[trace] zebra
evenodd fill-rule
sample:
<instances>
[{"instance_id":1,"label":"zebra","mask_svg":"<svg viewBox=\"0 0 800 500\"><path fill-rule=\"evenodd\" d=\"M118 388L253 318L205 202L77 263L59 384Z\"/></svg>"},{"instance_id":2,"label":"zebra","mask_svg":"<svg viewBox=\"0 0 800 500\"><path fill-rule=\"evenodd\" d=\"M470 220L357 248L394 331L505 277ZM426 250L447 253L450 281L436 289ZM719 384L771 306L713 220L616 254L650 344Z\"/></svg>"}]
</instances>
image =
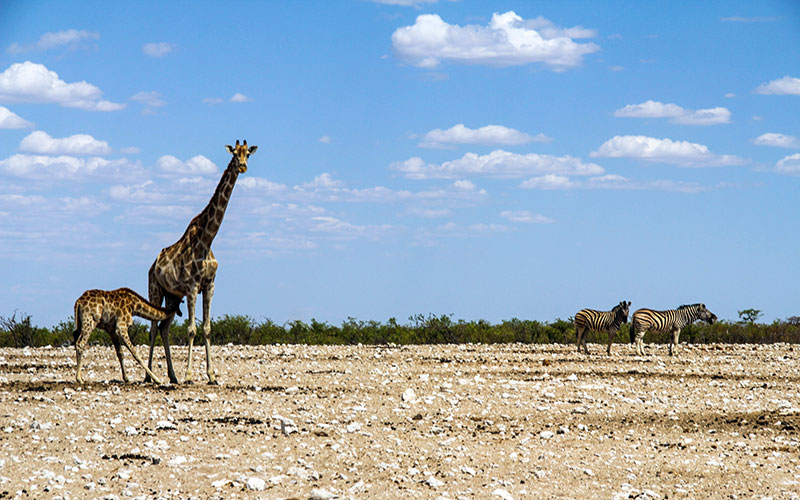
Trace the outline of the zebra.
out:
<instances>
[{"instance_id":1,"label":"zebra","mask_svg":"<svg viewBox=\"0 0 800 500\"><path fill-rule=\"evenodd\" d=\"M586 345L586 333L591 330L602 332L606 332L608 336L608 341L607 354L611 355L611 346L613 337L623 323L627 323L628 320L629 308L632 302L623 300L609 311L600 311L589 309L582 309L575 315L574 324L576 329L577 343L577 349L580 354L582 344L586 355L590 354Z\"/></svg>"},{"instance_id":2,"label":"zebra","mask_svg":"<svg viewBox=\"0 0 800 500\"><path fill-rule=\"evenodd\" d=\"M677 349L681 329L687 325L699 320L712 324L717 320L717 316L707 309L705 304L698 303L690 305L682 305L676 309L659 311L643 308L634 312L631 322L630 337L631 343L636 342L636 351L638 355L644 355L644 348L643 337L647 331L672 332L672 338L669 348L669 355L673 356L673 346Z\"/></svg>"}]
</instances>

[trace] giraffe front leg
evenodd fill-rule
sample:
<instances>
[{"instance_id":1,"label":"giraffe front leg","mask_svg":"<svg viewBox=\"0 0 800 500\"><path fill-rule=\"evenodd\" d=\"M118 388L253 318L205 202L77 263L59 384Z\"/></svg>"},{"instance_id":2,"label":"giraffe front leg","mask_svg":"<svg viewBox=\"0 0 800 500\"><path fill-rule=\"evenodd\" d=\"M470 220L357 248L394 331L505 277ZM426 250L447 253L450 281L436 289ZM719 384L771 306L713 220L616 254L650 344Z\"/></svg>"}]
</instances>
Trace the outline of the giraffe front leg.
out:
<instances>
[{"instance_id":1,"label":"giraffe front leg","mask_svg":"<svg viewBox=\"0 0 800 500\"><path fill-rule=\"evenodd\" d=\"M209 384L217 384L219 383L216 378L216 372L213 366L211 355L211 326L210 307L214 291L214 283L212 280L203 292L203 330L206 352L206 365Z\"/></svg>"},{"instance_id":2,"label":"giraffe front leg","mask_svg":"<svg viewBox=\"0 0 800 500\"><path fill-rule=\"evenodd\" d=\"M187 368L184 380L185 383L191 383L193 379L193 371L192 367L193 363L193 346L196 333L195 309L197 294L197 287L195 290L186 296L187 306L188 336L188 355Z\"/></svg>"},{"instance_id":3,"label":"giraffe front leg","mask_svg":"<svg viewBox=\"0 0 800 500\"><path fill-rule=\"evenodd\" d=\"M158 306L161 306L164 299L164 294L161 289L152 273L152 268L148 278L148 297L150 302ZM152 371L155 344L158 331L158 322L154 320L151 322L148 361L147 367ZM144 382L150 382L151 378L148 373L145 377Z\"/></svg>"},{"instance_id":4,"label":"giraffe front leg","mask_svg":"<svg viewBox=\"0 0 800 500\"><path fill-rule=\"evenodd\" d=\"M169 339L170 328L176 314L170 314L166 319L159 322L158 327L163 342L165 353L165 357L167 365L168 376L171 383L178 384L178 379L175 372L171 356L170 342ZM180 296L168 294L165 300L165 308L169 310L177 309L182 299Z\"/></svg>"},{"instance_id":5,"label":"giraffe front leg","mask_svg":"<svg viewBox=\"0 0 800 500\"><path fill-rule=\"evenodd\" d=\"M84 318L83 323L77 326L79 327L81 332L77 339L75 339L76 357L76 381L80 384L84 383L82 376L82 370L84 354L84 350L92 332L94 329L95 324L91 320Z\"/></svg>"},{"instance_id":6,"label":"giraffe front leg","mask_svg":"<svg viewBox=\"0 0 800 500\"><path fill-rule=\"evenodd\" d=\"M117 328L116 333L129 350L136 361L145 371L148 377L153 380L156 384L163 385L163 383L145 364L136 352L128 336L127 327L118 325Z\"/></svg>"}]
</instances>

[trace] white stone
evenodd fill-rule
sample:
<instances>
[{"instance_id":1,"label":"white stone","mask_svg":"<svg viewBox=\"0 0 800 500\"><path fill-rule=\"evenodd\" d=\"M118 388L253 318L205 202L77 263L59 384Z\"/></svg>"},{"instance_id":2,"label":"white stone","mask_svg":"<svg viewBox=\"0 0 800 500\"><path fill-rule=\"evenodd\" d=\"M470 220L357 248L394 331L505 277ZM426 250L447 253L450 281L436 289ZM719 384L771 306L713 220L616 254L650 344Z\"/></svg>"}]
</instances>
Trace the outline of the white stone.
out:
<instances>
[{"instance_id":1,"label":"white stone","mask_svg":"<svg viewBox=\"0 0 800 500\"><path fill-rule=\"evenodd\" d=\"M416 401L417 397L413 389L409 388L402 393L402 398L403 402L407 402L408 403Z\"/></svg>"},{"instance_id":2,"label":"white stone","mask_svg":"<svg viewBox=\"0 0 800 500\"><path fill-rule=\"evenodd\" d=\"M329 500L334 499L339 496L324 489L318 488L313 488L309 500Z\"/></svg>"},{"instance_id":3,"label":"white stone","mask_svg":"<svg viewBox=\"0 0 800 500\"><path fill-rule=\"evenodd\" d=\"M173 467L181 465L188 462L188 458L182 455L179 455L174 457L167 462L167 465Z\"/></svg>"},{"instance_id":4,"label":"white stone","mask_svg":"<svg viewBox=\"0 0 800 500\"><path fill-rule=\"evenodd\" d=\"M167 420L161 420L156 423L156 428L159 429L177 429L177 427L174 422Z\"/></svg>"},{"instance_id":5,"label":"white stone","mask_svg":"<svg viewBox=\"0 0 800 500\"><path fill-rule=\"evenodd\" d=\"M506 490L501 488L498 488L492 491L493 495L497 496L503 499L504 500L514 500L512 495L507 491Z\"/></svg>"},{"instance_id":6,"label":"white stone","mask_svg":"<svg viewBox=\"0 0 800 500\"><path fill-rule=\"evenodd\" d=\"M433 488L437 488L443 486L445 483L442 481L431 475L428 478L425 482L431 487Z\"/></svg>"},{"instance_id":7,"label":"white stone","mask_svg":"<svg viewBox=\"0 0 800 500\"><path fill-rule=\"evenodd\" d=\"M266 487L266 483L263 479L256 477L251 477L247 479L246 485L248 489L254 491L263 491Z\"/></svg>"},{"instance_id":8,"label":"white stone","mask_svg":"<svg viewBox=\"0 0 800 500\"><path fill-rule=\"evenodd\" d=\"M543 431L538 435L543 439L549 439L553 438L555 434L551 431Z\"/></svg>"}]
</instances>

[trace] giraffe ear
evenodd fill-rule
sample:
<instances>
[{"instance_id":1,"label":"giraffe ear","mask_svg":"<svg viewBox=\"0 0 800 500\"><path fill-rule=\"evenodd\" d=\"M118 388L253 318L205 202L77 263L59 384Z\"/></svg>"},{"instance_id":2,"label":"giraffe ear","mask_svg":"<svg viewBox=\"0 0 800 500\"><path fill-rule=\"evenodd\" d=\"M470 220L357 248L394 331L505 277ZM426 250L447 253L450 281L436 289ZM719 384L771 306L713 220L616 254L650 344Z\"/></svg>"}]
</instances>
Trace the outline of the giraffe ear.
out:
<instances>
[{"instance_id":1,"label":"giraffe ear","mask_svg":"<svg viewBox=\"0 0 800 500\"><path fill-rule=\"evenodd\" d=\"M249 148L249 154L252 154L257 150L258 146L253 146Z\"/></svg>"},{"instance_id":2,"label":"giraffe ear","mask_svg":"<svg viewBox=\"0 0 800 500\"><path fill-rule=\"evenodd\" d=\"M230 154L234 154L234 150L232 146L228 145L225 145L226 149Z\"/></svg>"}]
</instances>

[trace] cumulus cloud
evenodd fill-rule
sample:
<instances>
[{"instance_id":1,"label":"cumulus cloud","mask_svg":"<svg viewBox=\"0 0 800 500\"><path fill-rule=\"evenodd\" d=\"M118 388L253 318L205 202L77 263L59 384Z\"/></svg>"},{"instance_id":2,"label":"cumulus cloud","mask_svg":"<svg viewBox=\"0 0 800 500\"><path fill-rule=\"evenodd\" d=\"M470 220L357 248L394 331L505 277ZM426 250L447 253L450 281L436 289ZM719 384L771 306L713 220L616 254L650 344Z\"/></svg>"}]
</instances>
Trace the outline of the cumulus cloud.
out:
<instances>
[{"instance_id":1,"label":"cumulus cloud","mask_svg":"<svg viewBox=\"0 0 800 500\"><path fill-rule=\"evenodd\" d=\"M0 129L13 129L30 128L34 124L20 117L5 107L0 106Z\"/></svg>"},{"instance_id":2,"label":"cumulus cloud","mask_svg":"<svg viewBox=\"0 0 800 500\"><path fill-rule=\"evenodd\" d=\"M34 131L21 141L19 149L24 152L53 155L106 155L112 152L112 150L106 141L97 140L90 135L84 134L78 134L63 138L54 138L42 131Z\"/></svg>"},{"instance_id":3,"label":"cumulus cloud","mask_svg":"<svg viewBox=\"0 0 800 500\"><path fill-rule=\"evenodd\" d=\"M176 157L171 155L163 155L156 162L156 167L163 172L173 175L208 175L218 172L217 166L209 159L201 155L195 156L185 162L180 160Z\"/></svg>"},{"instance_id":4,"label":"cumulus cloud","mask_svg":"<svg viewBox=\"0 0 800 500\"><path fill-rule=\"evenodd\" d=\"M553 219L540 214L534 214L527 210L522 210L520 211L501 211L500 216L509 220L510 221L530 224L553 223Z\"/></svg>"},{"instance_id":5,"label":"cumulus cloud","mask_svg":"<svg viewBox=\"0 0 800 500\"><path fill-rule=\"evenodd\" d=\"M795 149L800 148L800 139L794 136L775 133L765 133L753 140L753 143L757 145L779 147Z\"/></svg>"},{"instance_id":6,"label":"cumulus cloud","mask_svg":"<svg viewBox=\"0 0 800 500\"><path fill-rule=\"evenodd\" d=\"M600 176L590 177L583 180L573 180L563 176L548 175L529 179L521 183L520 187L526 189L555 190L588 189L627 190L653 190L690 193L696 193L706 189L696 183L666 180L644 181L634 181L620 175L612 174L607 174Z\"/></svg>"},{"instance_id":7,"label":"cumulus cloud","mask_svg":"<svg viewBox=\"0 0 800 500\"><path fill-rule=\"evenodd\" d=\"M484 176L498 178L521 178L526 176L551 174L570 175L599 175L604 173L604 169L596 164L584 162L577 158L569 156L558 157L550 155L528 154L518 154L497 150L485 155L478 155L474 153L468 153L459 159L445 162L439 165L424 162L420 157L414 157L402 162L395 162L389 168L399 172L404 176L411 179L442 179L459 178L467 176Z\"/></svg>"},{"instance_id":8,"label":"cumulus cloud","mask_svg":"<svg viewBox=\"0 0 800 500\"><path fill-rule=\"evenodd\" d=\"M235 93L230 99L230 102L235 103L253 102L253 99L243 94L239 93Z\"/></svg>"},{"instance_id":9,"label":"cumulus cloud","mask_svg":"<svg viewBox=\"0 0 800 500\"><path fill-rule=\"evenodd\" d=\"M697 110L685 109L675 104L666 104L656 101L649 100L640 104L628 105L615 111L614 116L618 117L639 118L669 118L672 123L687 125L711 125L729 123L731 114L727 108L719 107Z\"/></svg>"},{"instance_id":10,"label":"cumulus cloud","mask_svg":"<svg viewBox=\"0 0 800 500\"><path fill-rule=\"evenodd\" d=\"M520 185L521 188L530 189L555 190L556 189L570 189L575 187L575 183L567 176L554 174L546 174L548 175L533 177L524 181Z\"/></svg>"},{"instance_id":11,"label":"cumulus cloud","mask_svg":"<svg viewBox=\"0 0 800 500\"><path fill-rule=\"evenodd\" d=\"M542 63L554 70L561 71L580 65L584 55L598 51L599 47L593 43L577 43L573 39L594 37L596 32L579 27L561 29L545 18L526 20L511 11L501 14L495 13L487 26L470 25L462 26L449 24L436 14L418 15L414 25L398 28L392 35L393 50L402 58L419 67L435 69L443 60L466 64L481 64L495 66L506 66Z\"/></svg>"},{"instance_id":12,"label":"cumulus cloud","mask_svg":"<svg viewBox=\"0 0 800 500\"><path fill-rule=\"evenodd\" d=\"M47 69L44 65L28 61L13 64L0 75L0 101L13 102L55 103L62 106L94 111L116 111L124 108L125 104L115 103L102 99L102 91L97 87L84 81L73 83L67 83L60 79L56 73Z\"/></svg>"},{"instance_id":13,"label":"cumulus cloud","mask_svg":"<svg viewBox=\"0 0 800 500\"><path fill-rule=\"evenodd\" d=\"M497 125L488 125L474 130L462 124L458 124L446 130L436 129L429 131L418 145L427 148L439 148L457 144L496 145L520 145L532 142L551 142L550 138L541 133L535 136L530 135L508 127Z\"/></svg>"},{"instance_id":14,"label":"cumulus cloud","mask_svg":"<svg viewBox=\"0 0 800 500\"><path fill-rule=\"evenodd\" d=\"M54 156L17 154L0 161L0 171L12 176L29 179L46 181L67 180L83 180L95 177L118 178L134 178L142 175L143 171L141 165L124 159L118 160L108 160L98 157L81 158L67 155Z\"/></svg>"},{"instance_id":15,"label":"cumulus cloud","mask_svg":"<svg viewBox=\"0 0 800 500\"><path fill-rule=\"evenodd\" d=\"M745 164L744 160L732 155L716 155L711 153L707 146L685 141L674 141L668 138L660 139L644 136L615 136L600 146L597 151L590 153L590 157L629 158L653 162L672 164L685 167L722 166Z\"/></svg>"},{"instance_id":16,"label":"cumulus cloud","mask_svg":"<svg viewBox=\"0 0 800 500\"><path fill-rule=\"evenodd\" d=\"M140 103L144 105L149 108L164 107L167 103L163 99L161 94L156 91L144 92L146 91L141 91L136 94L129 99Z\"/></svg>"},{"instance_id":17,"label":"cumulus cloud","mask_svg":"<svg viewBox=\"0 0 800 500\"><path fill-rule=\"evenodd\" d=\"M800 95L800 78L796 78L788 76L784 76L783 78L778 79L762 84L754 91L759 94L786 95Z\"/></svg>"},{"instance_id":18,"label":"cumulus cloud","mask_svg":"<svg viewBox=\"0 0 800 500\"><path fill-rule=\"evenodd\" d=\"M800 175L800 152L789 156L787 156L777 162L775 169L778 173L789 175Z\"/></svg>"},{"instance_id":19,"label":"cumulus cloud","mask_svg":"<svg viewBox=\"0 0 800 500\"><path fill-rule=\"evenodd\" d=\"M72 50L79 48L87 41L100 39L100 34L95 32L91 32L84 30L69 29L56 32L48 32L42 35L36 43L28 45L22 45L15 43L8 47L7 53L12 54L17 54L34 51L43 51L65 46Z\"/></svg>"},{"instance_id":20,"label":"cumulus cloud","mask_svg":"<svg viewBox=\"0 0 800 500\"><path fill-rule=\"evenodd\" d=\"M143 45L142 50L143 53L151 57L159 58L163 57L172 52L175 48L174 44L163 42L155 43L151 42Z\"/></svg>"}]
</instances>

